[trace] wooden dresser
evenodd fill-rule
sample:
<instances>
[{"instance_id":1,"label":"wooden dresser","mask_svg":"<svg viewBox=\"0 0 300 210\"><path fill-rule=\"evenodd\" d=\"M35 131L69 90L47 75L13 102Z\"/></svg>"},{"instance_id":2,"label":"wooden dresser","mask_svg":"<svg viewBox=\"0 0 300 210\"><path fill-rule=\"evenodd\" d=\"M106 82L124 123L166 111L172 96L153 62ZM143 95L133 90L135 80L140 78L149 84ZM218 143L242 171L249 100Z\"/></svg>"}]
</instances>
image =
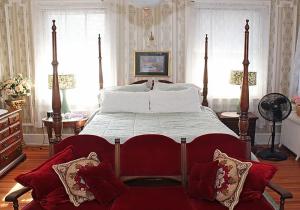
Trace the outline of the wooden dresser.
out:
<instances>
[{"instance_id":1,"label":"wooden dresser","mask_svg":"<svg viewBox=\"0 0 300 210\"><path fill-rule=\"evenodd\" d=\"M23 154L22 147L23 136L22 129L22 125L20 117L20 109L15 111L9 112L0 116L0 177L2 176L15 166L20 162L26 158L25 154Z\"/></svg>"}]
</instances>

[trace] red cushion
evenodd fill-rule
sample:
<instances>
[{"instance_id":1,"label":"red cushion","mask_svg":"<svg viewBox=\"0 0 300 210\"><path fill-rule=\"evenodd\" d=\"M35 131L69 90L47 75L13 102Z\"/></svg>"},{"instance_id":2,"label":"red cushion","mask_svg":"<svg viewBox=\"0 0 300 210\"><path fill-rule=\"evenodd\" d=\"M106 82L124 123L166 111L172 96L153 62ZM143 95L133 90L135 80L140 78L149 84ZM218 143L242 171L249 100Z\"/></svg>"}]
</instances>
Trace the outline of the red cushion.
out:
<instances>
[{"instance_id":1,"label":"red cushion","mask_svg":"<svg viewBox=\"0 0 300 210\"><path fill-rule=\"evenodd\" d=\"M263 196L261 199L253 201L240 201L234 208L234 210L274 210L274 209ZM190 203L193 209L194 210L228 210L228 208L220 204L219 202L215 201L214 202L202 199L203 200L190 199Z\"/></svg>"},{"instance_id":2,"label":"red cushion","mask_svg":"<svg viewBox=\"0 0 300 210\"><path fill-rule=\"evenodd\" d=\"M174 187L132 187L128 189L128 190L115 200L110 210L192 210L192 209L188 201L188 197L184 191L183 187L172 186Z\"/></svg>"},{"instance_id":3,"label":"red cushion","mask_svg":"<svg viewBox=\"0 0 300 210\"><path fill-rule=\"evenodd\" d=\"M51 210L110 210L110 205L102 205L100 204L95 200L91 201L85 202L81 204L79 205L81 206L75 207L71 202L61 203L55 206L52 206ZM31 210L33 209L29 209L27 210ZM44 207L43 209L40 210L44 210Z\"/></svg>"},{"instance_id":4,"label":"red cushion","mask_svg":"<svg viewBox=\"0 0 300 210\"><path fill-rule=\"evenodd\" d=\"M22 174L21 174L15 178L15 180L24 186L29 187L33 189L33 197L38 200L42 198L53 190L62 185L59 179L59 178L52 168L52 165L67 162L73 159L74 158L73 153L73 146L69 146L62 151L58 153L54 156L49 159L41 165L35 169L29 172Z\"/></svg>"},{"instance_id":5,"label":"red cushion","mask_svg":"<svg viewBox=\"0 0 300 210\"><path fill-rule=\"evenodd\" d=\"M41 207L39 203L40 202L38 202L34 200L32 201L22 208L22 210L43 210L45 209Z\"/></svg>"},{"instance_id":6,"label":"red cushion","mask_svg":"<svg viewBox=\"0 0 300 210\"><path fill-rule=\"evenodd\" d=\"M249 200L260 199L261 198L266 186L272 178L278 169L275 166L268 164L252 161L252 166L250 169L245 182L242 192L240 196L240 200L244 200L245 201Z\"/></svg>"},{"instance_id":7,"label":"red cushion","mask_svg":"<svg viewBox=\"0 0 300 210\"><path fill-rule=\"evenodd\" d=\"M116 178L114 174L110 164L109 163L101 162L98 166L94 167L95 166L86 166L79 169L78 173L86 183L89 187L89 191L93 193L97 201L102 204L106 204L111 202L116 198L122 193L124 192L126 188L124 184L119 180Z\"/></svg>"},{"instance_id":8,"label":"red cushion","mask_svg":"<svg viewBox=\"0 0 300 210\"><path fill-rule=\"evenodd\" d=\"M161 135L150 134L148 135L144 135L136 136L130 139L123 144L121 144L120 158L121 164L121 175L124 176L175 176L181 174L181 156L180 144L175 142L174 140L168 137Z\"/></svg>"},{"instance_id":9,"label":"red cushion","mask_svg":"<svg viewBox=\"0 0 300 210\"><path fill-rule=\"evenodd\" d=\"M73 151L76 158L75 159L83 157L87 157L92 151L97 153L97 155L100 161L106 161L111 162L114 168L114 144L110 144L107 140L98 136L93 135L89 135L83 134L84 135L79 135L67 137L58 144L55 144L54 148L55 152L55 153L59 152L69 145L73 145L74 147Z\"/></svg>"},{"instance_id":10,"label":"red cushion","mask_svg":"<svg viewBox=\"0 0 300 210\"><path fill-rule=\"evenodd\" d=\"M213 201L215 199L216 195L215 183L216 179L216 175L219 167L218 166L218 161L211 161L213 162L203 163L197 163L192 166L191 173L189 177L188 191L190 196L197 199L205 199Z\"/></svg>"},{"instance_id":11,"label":"red cushion","mask_svg":"<svg viewBox=\"0 0 300 210\"><path fill-rule=\"evenodd\" d=\"M102 205L100 204L95 200L82 203L79 207L75 207L73 203L71 203L68 196L65 191L64 187L59 187L51 192L40 201L39 203L43 210L75 210L73 209L80 210L106 210L110 209L110 205Z\"/></svg>"},{"instance_id":12,"label":"red cushion","mask_svg":"<svg viewBox=\"0 0 300 210\"><path fill-rule=\"evenodd\" d=\"M46 210L52 210L56 208L61 204L68 203L70 203L69 197L66 192L64 187L62 186L60 186L49 193L39 201L40 205Z\"/></svg>"}]
</instances>

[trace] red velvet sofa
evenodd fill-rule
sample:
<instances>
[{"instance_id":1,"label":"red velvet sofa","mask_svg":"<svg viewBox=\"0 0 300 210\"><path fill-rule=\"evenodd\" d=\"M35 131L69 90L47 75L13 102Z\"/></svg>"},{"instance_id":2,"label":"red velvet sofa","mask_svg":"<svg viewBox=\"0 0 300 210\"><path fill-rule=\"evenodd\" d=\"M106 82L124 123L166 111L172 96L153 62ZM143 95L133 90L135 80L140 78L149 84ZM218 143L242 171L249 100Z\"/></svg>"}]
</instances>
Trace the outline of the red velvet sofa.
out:
<instances>
[{"instance_id":1,"label":"red velvet sofa","mask_svg":"<svg viewBox=\"0 0 300 210\"><path fill-rule=\"evenodd\" d=\"M106 140L99 137L88 135L81 135L69 137L55 146L55 152L57 153L70 145L74 145L74 152L77 158L82 157L86 157L91 151L96 152L100 160L108 162L114 167L116 176L128 185L127 190L109 204L103 205L94 200L82 203L79 207L75 207L71 202L65 202L52 209L58 209L69 210L73 209L96 210L224 210L228 209L216 201L210 201L203 199L191 198L187 192L187 181L194 163L199 162L210 162L217 148L235 159L247 160L249 156L248 148L246 143L230 135L218 134L209 134L195 139L190 143L186 143L184 138L180 144L167 137L159 135L144 135L135 137L120 145L117 139L115 145L109 144ZM240 201L233 210L272 210L274 209L263 196L260 199ZM280 195L280 210L284 209L284 199L293 197L290 193L273 184L269 183L268 186ZM18 197L31 189L27 187L12 193L6 197L6 201L14 203L14 209L18 209ZM43 209L40 202L36 197L35 192L32 192L34 200L26 206L23 210L39 210Z\"/></svg>"}]
</instances>

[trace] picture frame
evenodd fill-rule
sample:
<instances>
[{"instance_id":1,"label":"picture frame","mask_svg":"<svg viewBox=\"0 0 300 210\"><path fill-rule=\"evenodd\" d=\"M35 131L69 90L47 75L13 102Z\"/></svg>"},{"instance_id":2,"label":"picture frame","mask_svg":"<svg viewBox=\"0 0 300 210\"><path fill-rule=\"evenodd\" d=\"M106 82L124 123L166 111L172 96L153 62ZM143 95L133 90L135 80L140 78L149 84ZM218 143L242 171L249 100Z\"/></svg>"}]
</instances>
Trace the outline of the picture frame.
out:
<instances>
[{"instance_id":1,"label":"picture frame","mask_svg":"<svg viewBox=\"0 0 300 210\"><path fill-rule=\"evenodd\" d=\"M169 74L169 59L170 53L167 51L136 51L135 54L135 62L134 60L135 67L134 68L135 76L168 76Z\"/></svg>"}]
</instances>

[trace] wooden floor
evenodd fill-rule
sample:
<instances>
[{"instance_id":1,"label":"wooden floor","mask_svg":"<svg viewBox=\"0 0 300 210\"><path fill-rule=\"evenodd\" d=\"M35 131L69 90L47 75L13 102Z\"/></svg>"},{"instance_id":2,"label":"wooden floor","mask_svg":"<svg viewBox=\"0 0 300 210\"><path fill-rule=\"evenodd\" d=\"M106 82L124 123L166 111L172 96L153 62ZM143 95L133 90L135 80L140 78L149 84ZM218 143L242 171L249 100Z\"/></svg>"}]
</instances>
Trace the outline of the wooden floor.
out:
<instances>
[{"instance_id":1,"label":"wooden floor","mask_svg":"<svg viewBox=\"0 0 300 210\"><path fill-rule=\"evenodd\" d=\"M295 156L289 153L289 159L285 161L277 162L269 162L273 164L278 167L278 171L272 181L279 184L293 193L294 197L293 199L287 201L285 210L300 210L300 161L295 161ZM27 156L27 158L24 162L20 164L6 175L0 179L0 209L7 210L13 210L12 206L4 202L4 198L7 193L16 185L14 178L19 174L27 171L36 167L43 162L48 158L48 149L44 147L43 148L35 147L31 147L29 148L25 148L25 152ZM29 202L31 197L29 192L27 194L20 198L20 204L21 207L25 205ZM270 194L278 201L279 197L272 193ZM269 161L262 161L267 162Z\"/></svg>"}]
</instances>

